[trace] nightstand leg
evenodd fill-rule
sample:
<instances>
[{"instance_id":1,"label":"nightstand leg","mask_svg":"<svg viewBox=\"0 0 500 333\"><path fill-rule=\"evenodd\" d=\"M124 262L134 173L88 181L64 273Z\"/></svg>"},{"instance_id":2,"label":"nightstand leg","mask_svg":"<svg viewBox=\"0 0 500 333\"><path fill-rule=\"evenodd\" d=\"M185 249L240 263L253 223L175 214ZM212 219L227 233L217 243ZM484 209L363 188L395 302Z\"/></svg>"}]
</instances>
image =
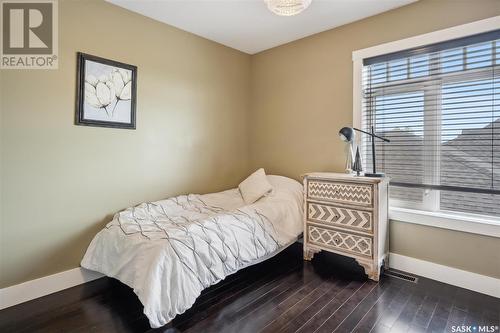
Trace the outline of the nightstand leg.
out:
<instances>
[{"instance_id":1,"label":"nightstand leg","mask_svg":"<svg viewBox=\"0 0 500 333\"><path fill-rule=\"evenodd\" d=\"M312 249L304 247L304 252L303 254L304 260L308 261L312 260L315 254L316 253L320 252L320 250L314 249Z\"/></svg>"},{"instance_id":2,"label":"nightstand leg","mask_svg":"<svg viewBox=\"0 0 500 333\"><path fill-rule=\"evenodd\" d=\"M372 271L372 273L371 271L369 275L368 273L368 278L376 282L380 281L379 280L379 275L376 271Z\"/></svg>"},{"instance_id":3,"label":"nightstand leg","mask_svg":"<svg viewBox=\"0 0 500 333\"><path fill-rule=\"evenodd\" d=\"M369 263L362 261L356 259L357 263L364 268L365 273L368 277L370 279L377 282L379 281L379 268L374 266L373 263Z\"/></svg>"}]
</instances>

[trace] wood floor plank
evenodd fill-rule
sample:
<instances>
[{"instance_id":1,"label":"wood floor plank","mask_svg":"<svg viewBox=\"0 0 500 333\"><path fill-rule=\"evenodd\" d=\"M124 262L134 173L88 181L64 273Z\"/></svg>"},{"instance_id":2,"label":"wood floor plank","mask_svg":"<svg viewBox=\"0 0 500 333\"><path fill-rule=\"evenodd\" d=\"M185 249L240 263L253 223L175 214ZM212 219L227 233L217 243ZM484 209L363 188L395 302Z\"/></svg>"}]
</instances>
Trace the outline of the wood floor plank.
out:
<instances>
[{"instance_id":1,"label":"wood floor plank","mask_svg":"<svg viewBox=\"0 0 500 333\"><path fill-rule=\"evenodd\" d=\"M391 332L391 330L390 328L386 326L381 323L377 323L370 331L365 331L368 333L387 333ZM404 332L400 332L398 333L402 333Z\"/></svg>"},{"instance_id":2,"label":"wood floor plank","mask_svg":"<svg viewBox=\"0 0 500 333\"><path fill-rule=\"evenodd\" d=\"M245 321L247 315L257 311L260 307L280 301L280 299L286 298L289 294L293 292L292 289L297 289L300 285L300 281L298 280L290 283L282 284L276 288L270 291L260 298L253 301L246 306L234 312L227 321L219 321L219 324L210 326L206 331L215 333L220 332L233 332L238 331L237 327L242 324L247 323L253 326L253 321Z\"/></svg>"},{"instance_id":3,"label":"wood floor plank","mask_svg":"<svg viewBox=\"0 0 500 333\"><path fill-rule=\"evenodd\" d=\"M335 284L331 287L329 291L327 292L308 307L303 310L303 312L287 323L278 331L288 333L295 332L299 328L303 326L308 320L319 312L337 296L350 282L343 280L337 280Z\"/></svg>"},{"instance_id":4,"label":"wood floor plank","mask_svg":"<svg viewBox=\"0 0 500 333\"><path fill-rule=\"evenodd\" d=\"M337 328L332 332L352 332L364 316L390 289L391 285L386 279L382 279L382 280L377 287L373 289L371 293L347 316L343 320ZM397 287L393 288L396 289Z\"/></svg>"},{"instance_id":5,"label":"wood floor plank","mask_svg":"<svg viewBox=\"0 0 500 333\"><path fill-rule=\"evenodd\" d=\"M457 290L455 286L440 284L436 284L428 287L429 292L433 292L438 298L438 302L426 332L431 333L441 333L445 331L445 330Z\"/></svg>"},{"instance_id":6,"label":"wood floor plank","mask_svg":"<svg viewBox=\"0 0 500 333\"><path fill-rule=\"evenodd\" d=\"M414 326L422 328L425 331L428 327L433 315L438 303L438 299L434 295L426 294L423 301L414 318L410 326Z\"/></svg>"},{"instance_id":7,"label":"wood floor plank","mask_svg":"<svg viewBox=\"0 0 500 333\"><path fill-rule=\"evenodd\" d=\"M315 332L322 333L329 333L334 331L340 325L344 318L345 318L351 314L361 302L363 302L370 293L377 287L377 283L372 281L368 281L359 289L334 312L330 316Z\"/></svg>"},{"instance_id":8,"label":"wood floor plank","mask_svg":"<svg viewBox=\"0 0 500 333\"><path fill-rule=\"evenodd\" d=\"M247 311L250 311L258 307L261 302L265 302L275 297L283 292L291 285L303 279L305 275L314 276L312 271L308 266L304 269L296 269L284 274L280 279L276 279L270 282L266 285L258 288L250 292L249 294L239 298L224 307L222 312L216 314L214 313L186 330L188 332L198 332L202 327L204 332L220 332L221 330L235 322L242 315ZM179 327L179 329L184 329L183 327Z\"/></svg>"},{"instance_id":9,"label":"wood floor plank","mask_svg":"<svg viewBox=\"0 0 500 333\"><path fill-rule=\"evenodd\" d=\"M401 283L395 284L394 279L389 278L392 286L387 292L383 294L377 302L369 309L367 311L361 319L356 325L353 329L354 332L368 332L374 328L380 320L387 320L383 318L387 313L394 314L402 309L395 307L395 300L398 300L398 296L405 295L400 291L405 287L400 284ZM387 326L382 322L380 327L384 328ZM404 297L401 302L405 302ZM399 313L394 316L398 317Z\"/></svg>"},{"instance_id":10,"label":"wood floor plank","mask_svg":"<svg viewBox=\"0 0 500 333\"><path fill-rule=\"evenodd\" d=\"M306 294L294 304L284 304L280 309L280 314L274 317L274 319L261 329L261 332L274 332L278 331L289 322L295 318L306 309L313 303L325 294L332 288L334 284L330 281L327 280L317 286L317 287Z\"/></svg>"},{"instance_id":11,"label":"wood floor plank","mask_svg":"<svg viewBox=\"0 0 500 333\"><path fill-rule=\"evenodd\" d=\"M45 315L38 319L23 322L23 327L18 326L16 330L23 332L65 332L70 326L72 331L75 331L88 329L88 323L93 322L95 327L102 327L111 322L115 325L125 326L142 317L142 308L138 302L121 302L121 298L114 299L111 293L105 294L60 308L50 312L50 316ZM113 309L109 312L107 309ZM147 329L148 325L143 328Z\"/></svg>"},{"instance_id":12,"label":"wood floor plank","mask_svg":"<svg viewBox=\"0 0 500 333\"><path fill-rule=\"evenodd\" d=\"M428 333L440 333L444 332L447 324L447 319L440 317L434 316L431 320L428 327L426 331Z\"/></svg>"},{"instance_id":13,"label":"wood floor plank","mask_svg":"<svg viewBox=\"0 0 500 333\"><path fill-rule=\"evenodd\" d=\"M201 326L205 330L219 324L214 321L222 321L226 324L238 311L250 303L259 299L264 295L283 284L295 281L301 278L301 272L297 271L297 267L287 271L283 272L262 284L256 283L252 283L244 289L233 294L219 302L207 307L203 310L200 309L190 316L186 317L183 322L175 325L178 330L189 332L196 332Z\"/></svg>"},{"instance_id":14,"label":"wood floor plank","mask_svg":"<svg viewBox=\"0 0 500 333\"><path fill-rule=\"evenodd\" d=\"M296 330L296 332L301 333L313 332L320 327L323 323L329 319L332 314L336 311L347 301L360 289L367 283L365 282L353 281L338 294L336 298L333 299L326 305L317 313L306 322L303 326Z\"/></svg>"},{"instance_id":15,"label":"wood floor plank","mask_svg":"<svg viewBox=\"0 0 500 333\"><path fill-rule=\"evenodd\" d=\"M318 287L318 286L323 284L321 279L315 279L295 287L293 286L278 296L267 302L262 304L252 311L246 313L230 326L228 326L227 332L256 332L262 329L269 321L278 316L288 309L292 307L298 302L302 301L305 297Z\"/></svg>"},{"instance_id":16,"label":"wood floor plank","mask_svg":"<svg viewBox=\"0 0 500 333\"><path fill-rule=\"evenodd\" d=\"M204 319L214 312L225 307L248 294L249 292L253 296L260 291L264 290L271 282L280 280L284 275L292 273L301 266L297 265L291 268L287 267L282 267L283 271L269 270L256 278L251 278L240 281L225 289L221 292L214 294L211 298L197 300L194 306L185 313L175 318L173 322L178 329L186 329L194 322L200 321Z\"/></svg>"},{"instance_id":17,"label":"wood floor plank","mask_svg":"<svg viewBox=\"0 0 500 333\"><path fill-rule=\"evenodd\" d=\"M391 328L391 332L399 333L400 332L405 332L409 330L412 322L425 297L425 291L420 290L417 285L413 290L413 294L409 298L407 302Z\"/></svg>"},{"instance_id":18,"label":"wood floor plank","mask_svg":"<svg viewBox=\"0 0 500 333\"><path fill-rule=\"evenodd\" d=\"M465 323L465 319L467 315L467 312L462 309L459 308L454 305L452 307L448 321L451 323L458 325L462 325Z\"/></svg>"}]
</instances>

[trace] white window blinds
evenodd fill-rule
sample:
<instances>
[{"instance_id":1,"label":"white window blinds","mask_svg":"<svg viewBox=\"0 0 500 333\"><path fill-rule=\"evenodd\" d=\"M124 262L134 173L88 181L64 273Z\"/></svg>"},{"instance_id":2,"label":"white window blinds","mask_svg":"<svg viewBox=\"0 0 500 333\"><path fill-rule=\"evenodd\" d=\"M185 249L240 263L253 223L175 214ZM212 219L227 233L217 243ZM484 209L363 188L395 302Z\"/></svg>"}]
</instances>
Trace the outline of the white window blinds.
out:
<instances>
[{"instance_id":1,"label":"white window blinds","mask_svg":"<svg viewBox=\"0 0 500 333\"><path fill-rule=\"evenodd\" d=\"M363 94L362 129L369 132L372 125L377 135L390 139L390 144L376 140L377 170L384 172L391 177L391 198L396 205L432 210L448 210L500 216L500 30L387 55L364 59L363 74ZM371 171L371 138L364 135L361 145L365 168Z\"/></svg>"}]
</instances>

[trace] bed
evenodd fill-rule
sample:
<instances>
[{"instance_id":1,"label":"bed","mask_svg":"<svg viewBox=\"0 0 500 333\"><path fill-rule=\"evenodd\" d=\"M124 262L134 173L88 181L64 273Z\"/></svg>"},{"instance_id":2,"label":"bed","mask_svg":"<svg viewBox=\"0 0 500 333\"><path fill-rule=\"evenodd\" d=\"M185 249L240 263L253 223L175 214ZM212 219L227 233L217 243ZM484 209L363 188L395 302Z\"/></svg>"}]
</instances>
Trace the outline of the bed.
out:
<instances>
[{"instance_id":1,"label":"bed","mask_svg":"<svg viewBox=\"0 0 500 333\"><path fill-rule=\"evenodd\" d=\"M191 307L202 290L222 280L227 276L243 268L260 262L273 256L296 241L302 230L302 185L296 181L282 176L266 176L273 188L272 192L251 205L246 205L238 189L202 195L192 194L179 196L155 202L144 203L118 213L92 240L81 263L82 267L99 272L117 279L132 288L144 306L144 312L153 328L161 327Z\"/></svg>"}]
</instances>

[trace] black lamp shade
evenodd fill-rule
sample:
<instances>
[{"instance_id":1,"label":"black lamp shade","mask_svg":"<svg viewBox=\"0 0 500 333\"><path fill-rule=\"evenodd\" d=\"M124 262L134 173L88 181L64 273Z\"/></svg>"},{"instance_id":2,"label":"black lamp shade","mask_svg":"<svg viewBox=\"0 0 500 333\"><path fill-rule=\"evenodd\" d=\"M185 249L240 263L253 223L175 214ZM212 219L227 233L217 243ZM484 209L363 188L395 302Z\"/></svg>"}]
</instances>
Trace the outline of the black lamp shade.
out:
<instances>
[{"instance_id":1,"label":"black lamp shade","mask_svg":"<svg viewBox=\"0 0 500 333\"><path fill-rule=\"evenodd\" d=\"M342 140L346 142L352 142L354 138L355 134L354 129L350 127L344 127L339 131L339 135Z\"/></svg>"}]
</instances>

